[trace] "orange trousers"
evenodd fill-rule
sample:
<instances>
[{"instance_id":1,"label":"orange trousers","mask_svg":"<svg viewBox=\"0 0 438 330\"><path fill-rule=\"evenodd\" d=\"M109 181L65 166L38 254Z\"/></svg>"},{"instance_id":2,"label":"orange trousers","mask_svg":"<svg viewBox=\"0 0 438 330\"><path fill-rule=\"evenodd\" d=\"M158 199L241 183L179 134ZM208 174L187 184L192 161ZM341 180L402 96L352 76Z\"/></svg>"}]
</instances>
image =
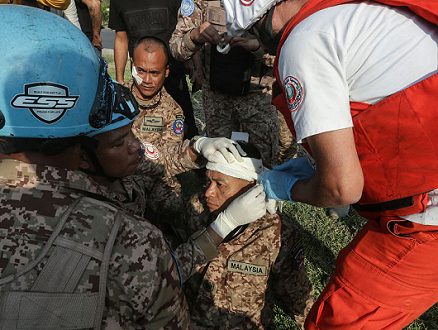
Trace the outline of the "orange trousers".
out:
<instances>
[{"instance_id":1,"label":"orange trousers","mask_svg":"<svg viewBox=\"0 0 438 330\"><path fill-rule=\"evenodd\" d=\"M336 261L336 269L326 287L312 308L306 320L305 325L306 330L320 329L325 330L378 330L383 329L387 330L398 329L405 327L438 301L438 226L429 226L417 224L394 216L369 221L348 246L341 251Z\"/></svg>"}]
</instances>

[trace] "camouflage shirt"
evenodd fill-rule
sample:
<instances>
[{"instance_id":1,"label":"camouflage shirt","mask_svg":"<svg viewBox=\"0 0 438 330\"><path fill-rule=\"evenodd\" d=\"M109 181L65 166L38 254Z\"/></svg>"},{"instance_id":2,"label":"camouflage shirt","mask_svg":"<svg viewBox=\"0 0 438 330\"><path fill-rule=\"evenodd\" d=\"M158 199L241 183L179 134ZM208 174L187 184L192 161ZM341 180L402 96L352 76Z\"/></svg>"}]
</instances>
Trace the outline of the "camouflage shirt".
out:
<instances>
[{"instance_id":1,"label":"camouflage shirt","mask_svg":"<svg viewBox=\"0 0 438 330\"><path fill-rule=\"evenodd\" d=\"M155 185L160 183L160 179L164 176L173 176L191 169L198 168L206 162L202 159L199 164L192 161L189 154L189 140L185 140L183 143L171 146L164 146L160 148L149 149L141 161L134 175L116 181L111 184L105 192L105 195L122 207L137 215L142 216L148 211L155 211L157 207L157 196L151 196L151 192ZM196 271L196 265L204 264L219 253L216 246L204 230L191 236L186 243L179 245L173 252L177 259L183 282Z\"/></svg>"},{"instance_id":2,"label":"camouflage shirt","mask_svg":"<svg viewBox=\"0 0 438 330\"><path fill-rule=\"evenodd\" d=\"M184 131L184 119L183 111L176 101L171 97L163 86L160 93L156 95L150 100L141 99L133 89L132 91L133 79L132 79L124 85L131 89L133 94L140 106L141 112L134 122L132 129L141 142L148 142L158 146L179 144L183 141ZM141 108L141 106L151 107L150 109ZM151 106L157 105L155 108Z\"/></svg>"},{"instance_id":3,"label":"camouflage shirt","mask_svg":"<svg viewBox=\"0 0 438 330\"><path fill-rule=\"evenodd\" d=\"M63 238L72 240L81 245L99 247L105 242L91 241L85 233L101 229L88 226L92 218L101 217L102 226L110 226L114 221L114 216L105 211L107 189L99 185L82 172L47 166L29 164L14 160L9 159L0 161L0 279L18 272L38 256L59 221L60 217L72 203L83 195L96 200L100 200L101 208L98 203L74 209L69 218L74 225L63 229L59 235ZM160 231L146 220L120 211L122 221L113 247L109 266L102 329L136 329L143 328L166 329L188 329L190 324L186 302L182 292L176 266ZM77 285L72 293L92 293L98 291L99 281L99 260L91 259ZM25 275L24 279L9 290L17 291L29 291L47 260L44 259Z\"/></svg>"},{"instance_id":4,"label":"camouflage shirt","mask_svg":"<svg viewBox=\"0 0 438 330\"><path fill-rule=\"evenodd\" d=\"M302 264L304 258L300 232L286 221L281 213L271 215L267 213L264 217L248 225L244 232L219 246L220 254L210 262L198 268L198 272L185 283L184 290L189 304L193 329L213 328L218 329L261 329L269 323L272 313L274 302L284 302L286 307L285 311L293 316L304 312L305 306L311 290L311 286ZM190 202L190 229L194 231L207 225L213 220L205 206L205 195L193 196Z\"/></svg>"},{"instance_id":5,"label":"camouflage shirt","mask_svg":"<svg viewBox=\"0 0 438 330\"><path fill-rule=\"evenodd\" d=\"M208 20L214 26L219 33L226 33L225 20L225 12L221 1L213 0L209 1L205 0L199 0L194 2L194 10L191 14L186 12L187 16L182 14L180 8L176 27L169 42L169 45L172 56L181 61L185 61L191 58L197 51L201 51L206 81L209 81L210 61L210 44L200 45L193 42L190 37L190 31ZM251 71L251 87L250 91L270 90L274 79L272 73L272 67L275 56L268 55L260 47L254 54L256 60ZM243 37L252 38L256 38L248 33Z\"/></svg>"}]
</instances>

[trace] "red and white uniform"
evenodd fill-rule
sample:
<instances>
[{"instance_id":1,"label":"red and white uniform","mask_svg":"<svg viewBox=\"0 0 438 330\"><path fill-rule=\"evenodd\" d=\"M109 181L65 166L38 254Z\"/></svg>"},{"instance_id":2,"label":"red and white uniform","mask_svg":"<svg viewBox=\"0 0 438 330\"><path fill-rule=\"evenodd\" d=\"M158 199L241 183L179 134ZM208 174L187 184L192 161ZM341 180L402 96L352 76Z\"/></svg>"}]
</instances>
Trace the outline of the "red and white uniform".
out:
<instances>
[{"instance_id":1,"label":"red and white uniform","mask_svg":"<svg viewBox=\"0 0 438 330\"><path fill-rule=\"evenodd\" d=\"M360 203L379 204L416 195L414 208L403 211L377 212L348 246L341 251L336 262L337 268L306 320L305 329L343 330L358 329L402 329L438 301L438 262L434 256L438 248L438 217L435 202L438 185L436 180L438 169L437 155L438 137L436 126L438 111L434 98L438 87L438 3L434 1L410 0L380 0L390 5L402 6L406 5L432 23L426 21L405 8L390 7L374 2L352 2L340 0L309 0L292 19L283 35L274 71L284 91L274 101L283 112L289 114L289 125L302 143L311 135L352 127L365 179L364 190Z\"/></svg>"}]
</instances>

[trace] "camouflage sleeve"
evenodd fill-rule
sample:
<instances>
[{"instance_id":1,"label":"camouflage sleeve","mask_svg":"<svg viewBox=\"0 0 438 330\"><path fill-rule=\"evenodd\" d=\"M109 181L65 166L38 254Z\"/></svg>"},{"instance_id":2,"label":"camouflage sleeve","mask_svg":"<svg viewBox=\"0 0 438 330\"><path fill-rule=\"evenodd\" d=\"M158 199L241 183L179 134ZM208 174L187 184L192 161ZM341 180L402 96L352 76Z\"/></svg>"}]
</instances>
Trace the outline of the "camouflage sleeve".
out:
<instances>
[{"instance_id":1,"label":"camouflage sleeve","mask_svg":"<svg viewBox=\"0 0 438 330\"><path fill-rule=\"evenodd\" d=\"M288 220L280 213L281 221L281 247L277 258L273 266L271 275L272 279L274 293L276 302L280 305L283 310L291 316L303 314L306 304L312 289L312 287L303 264L304 258L304 252L303 243L300 230L288 222Z\"/></svg>"},{"instance_id":2,"label":"camouflage sleeve","mask_svg":"<svg viewBox=\"0 0 438 330\"><path fill-rule=\"evenodd\" d=\"M181 284L176 265L159 230L143 219L129 216L125 214L114 246L109 271L109 277L107 298L109 306L120 323L126 325L133 324L150 329L190 329L190 319L187 304L181 288Z\"/></svg>"},{"instance_id":3,"label":"camouflage sleeve","mask_svg":"<svg viewBox=\"0 0 438 330\"><path fill-rule=\"evenodd\" d=\"M204 45L198 45L193 42L190 37L190 31L195 28L202 24L202 1L195 1L195 7L194 12L189 16L182 15L180 9L178 16L177 24L169 42L170 51L173 57L180 61L184 61L189 59Z\"/></svg>"},{"instance_id":4,"label":"camouflage sleeve","mask_svg":"<svg viewBox=\"0 0 438 330\"><path fill-rule=\"evenodd\" d=\"M159 177L163 175L170 177L174 176L192 169L197 169L205 165L205 160L203 158L194 162L192 160L189 152L190 144L190 140L185 140L181 143L176 145L160 146L157 150L158 155L152 159L145 156L142 159L136 170L136 174L149 176L157 176Z\"/></svg>"},{"instance_id":5,"label":"camouflage sleeve","mask_svg":"<svg viewBox=\"0 0 438 330\"><path fill-rule=\"evenodd\" d=\"M263 53L262 56L262 60L261 60L263 64L271 68L273 67L274 59L275 61L275 56L267 53Z\"/></svg>"},{"instance_id":6,"label":"camouflage sleeve","mask_svg":"<svg viewBox=\"0 0 438 330\"><path fill-rule=\"evenodd\" d=\"M183 283L191 276L196 273L198 269L216 257L219 253L217 247L205 228L204 229L192 235L187 242L180 245L173 252L177 261L182 279Z\"/></svg>"}]
</instances>

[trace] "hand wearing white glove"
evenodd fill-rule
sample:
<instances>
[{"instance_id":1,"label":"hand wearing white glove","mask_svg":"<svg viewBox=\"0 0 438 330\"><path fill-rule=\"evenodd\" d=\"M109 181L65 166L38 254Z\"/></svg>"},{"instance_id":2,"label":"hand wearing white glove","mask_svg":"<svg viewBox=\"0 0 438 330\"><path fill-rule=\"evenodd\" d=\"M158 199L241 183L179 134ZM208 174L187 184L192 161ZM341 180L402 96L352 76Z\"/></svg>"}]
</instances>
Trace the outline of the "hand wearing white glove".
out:
<instances>
[{"instance_id":1,"label":"hand wearing white glove","mask_svg":"<svg viewBox=\"0 0 438 330\"><path fill-rule=\"evenodd\" d=\"M218 162L217 157L213 155L216 151L220 151L228 162L232 163L236 160L240 162L244 162L241 156L246 156L246 153L242 150L240 146L230 139L222 137L220 138L215 138L201 137L196 140L193 146L194 150L198 153L203 155L208 161L213 163ZM231 157L230 153L233 155Z\"/></svg>"},{"instance_id":2,"label":"hand wearing white glove","mask_svg":"<svg viewBox=\"0 0 438 330\"><path fill-rule=\"evenodd\" d=\"M219 214L214 222L210 226L218 235L224 238L232 231L239 226L253 222L265 215L266 211L265 195L262 185L258 184L234 200L224 211Z\"/></svg>"}]
</instances>

